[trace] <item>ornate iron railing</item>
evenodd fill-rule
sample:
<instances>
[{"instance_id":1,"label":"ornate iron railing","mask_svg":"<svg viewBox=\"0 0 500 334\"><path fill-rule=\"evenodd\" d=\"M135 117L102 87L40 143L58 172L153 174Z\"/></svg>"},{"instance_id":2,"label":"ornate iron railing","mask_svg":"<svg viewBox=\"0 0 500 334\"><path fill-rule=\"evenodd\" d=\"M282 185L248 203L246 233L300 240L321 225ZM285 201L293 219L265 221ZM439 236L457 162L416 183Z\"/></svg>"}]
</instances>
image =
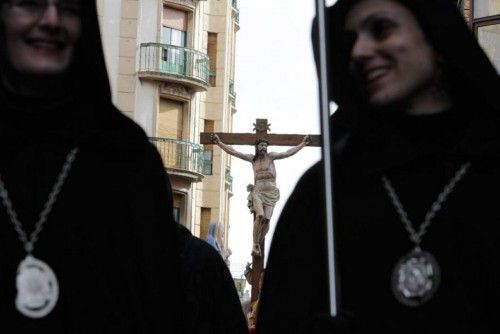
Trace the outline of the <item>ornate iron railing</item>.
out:
<instances>
[{"instance_id":1,"label":"ornate iron railing","mask_svg":"<svg viewBox=\"0 0 500 334\"><path fill-rule=\"evenodd\" d=\"M238 25L239 23L239 12L237 0L232 0L233 15L233 17L235 20Z\"/></svg>"},{"instance_id":2,"label":"ornate iron railing","mask_svg":"<svg viewBox=\"0 0 500 334\"><path fill-rule=\"evenodd\" d=\"M226 168L225 173L225 182L227 183L229 191L233 192L232 191L233 181L233 177L232 177L230 168Z\"/></svg>"},{"instance_id":3,"label":"ornate iron railing","mask_svg":"<svg viewBox=\"0 0 500 334\"><path fill-rule=\"evenodd\" d=\"M199 51L187 48L165 44L157 43L142 43L140 49L140 57L139 72L153 73L154 74L175 76L184 79L194 80L204 85L208 85L209 79L209 57L205 54Z\"/></svg>"},{"instance_id":4,"label":"ornate iron railing","mask_svg":"<svg viewBox=\"0 0 500 334\"><path fill-rule=\"evenodd\" d=\"M155 137L149 137L150 142L154 144L158 150L162 158L165 167L206 175L212 175L212 151L204 150L202 145L197 144L181 140Z\"/></svg>"},{"instance_id":5,"label":"ornate iron railing","mask_svg":"<svg viewBox=\"0 0 500 334\"><path fill-rule=\"evenodd\" d=\"M231 80L229 82L229 94L233 97L235 98L236 97L236 93L234 87L234 82L235 81Z\"/></svg>"},{"instance_id":6,"label":"ornate iron railing","mask_svg":"<svg viewBox=\"0 0 500 334\"><path fill-rule=\"evenodd\" d=\"M234 87L234 82L235 81L231 80L229 82L229 94L232 105L234 108L236 105L236 93Z\"/></svg>"}]
</instances>

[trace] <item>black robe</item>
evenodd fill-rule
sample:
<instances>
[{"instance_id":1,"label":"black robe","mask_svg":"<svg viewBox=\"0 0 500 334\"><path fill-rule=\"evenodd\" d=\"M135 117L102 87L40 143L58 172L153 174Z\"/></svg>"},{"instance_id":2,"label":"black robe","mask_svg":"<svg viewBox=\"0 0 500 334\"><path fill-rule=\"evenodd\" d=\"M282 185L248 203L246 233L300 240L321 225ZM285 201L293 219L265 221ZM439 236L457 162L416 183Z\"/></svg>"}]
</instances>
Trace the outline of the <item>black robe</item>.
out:
<instances>
[{"instance_id":1,"label":"black robe","mask_svg":"<svg viewBox=\"0 0 500 334\"><path fill-rule=\"evenodd\" d=\"M415 131L426 131L428 143L415 142L415 146L426 147L419 155L405 159L376 159L381 169L347 164L350 146L345 148L335 176L336 243L342 317L348 317L362 334L376 329L391 333L428 333L439 328L459 333L491 333L499 331L496 313L500 306L499 258L500 250L498 229L496 225L500 222L497 200L493 195L500 185L500 159L494 157L484 158L454 153L452 145L442 148L432 142L439 143L448 132L440 131L445 124L451 125L445 114L418 121L423 127L415 127L413 119L406 124ZM258 325L258 333L311 333L320 315L328 313L328 289L326 275L326 236L321 203L317 195L322 189L322 169L319 163L302 177L283 212L274 235L264 281ZM435 296L425 305L415 308L404 307L393 297L391 289L391 273L398 260L414 247L381 182L382 174L390 178L411 221L419 225L438 195L463 162L471 162L470 170L459 183L436 216L423 239L422 248L435 257L441 269L441 284ZM400 152L397 148L392 148L387 154ZM403 147L411 151L415 148L409 144Z\"/></svg>"},{"instance_id":2,"label":"black robe","mask_svg":"<svg viewBox=\"0 0 500 334\"><path fill-rule=\"evenodd\" d=\"M0 206L0 311L3 327L19 333L116 333L179 333L180 309L179 256L176 233L176 225L173 219L171 189L160 156L139 127L112 106L97 22L95 1L82 1L82 33L74 61L65 79L68 85L66 97L24 98L0 88L0 173L24 230L30 234L70 150L77 146L79 151L60 193L39 236L33 255L45 262L53 269L59 282L60 295L54 310L42 319L30 319L20 314L15 308L17 266L26 255L4 206ZM2 67L6 72L6 59L2 58Z\"/></svg>"},{"instance_id":3,"label":"black robe","mask_svg":"<svg viewBox=\"0 0 500 334\"><path fill-rule=\"evenodd\" d=\"M242 308L231 274L226 264L218 252L209 244L205 241L195 237L183 226L179 224L178 228L179 236L179 245L181 250L182 270L182 280L184 288L183 319L183 333L190 334L247 334L248 330L245 317Z\"/></svg>"},{"instance_id":4,"label":"black robe","mask_svg":"<svg viewBox=\"0 0 500 334\"><path fill-rule=\"evenodd\" d=\"M425 32L433 44L448 36L451 41L443 42L445 61L462 70L452 73L463 79L450 85L454 108L439 114L419 117L405 116L401 110L363 110L357 103L356 91L346 90L350 85L340 65L345 58L331 44L329 81L336 83L330 96L336 98L341 108L334 117L334 187L337 272L340 313L336 319L329 319L325 218L322 206L323 172L321 163L312 167L300 180L282 213L274 235L265 274L257 329L258 333L430 333L447 331L451 333L497 333L500 329L496 314L500 308L500 247L498 197L494 195L500 187L500 123L497 96L500 87L497 75L453 8L441 0L431 1L404 1L423 24ZM424 305L417 307L404 306L396 300L391 289L391 275L396 263L414 247L382 183L383 174L390 179L416 230L431 206L462 164L467 162L471 164L469 171L457 185L433 220L420 246L435 257L441 269L441 283L435 295ZM329 13L331 21L343 28L338 12L344 15L353 1L341 1ZM455 15L442 22L442 30L428 30L444 12ZM332 28L329 42L340 39L340 33ZM473 58L462 57L457 51L462 51ZM459 94L464 89L469 95Z\"/></svg>"}]
</instances>

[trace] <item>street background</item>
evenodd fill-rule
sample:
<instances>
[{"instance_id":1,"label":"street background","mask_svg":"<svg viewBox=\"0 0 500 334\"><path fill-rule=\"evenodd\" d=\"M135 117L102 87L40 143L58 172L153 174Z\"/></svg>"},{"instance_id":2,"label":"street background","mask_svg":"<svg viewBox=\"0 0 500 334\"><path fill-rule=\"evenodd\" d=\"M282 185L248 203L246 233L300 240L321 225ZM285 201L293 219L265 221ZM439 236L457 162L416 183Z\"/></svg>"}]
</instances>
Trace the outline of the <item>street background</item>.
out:
<instances>
[{"instance_id":1,"label":"street background","mask_svg":"<svg viewBox=\"0 0 500 334\"><path fill-rule=\"evenodd\" d=\"M319 134L320 128L319 121L317 79L310 39L312 21L315 14L314 2L299 0L284 1L254 0L239 0L241 30L238 32L236 48L236 71L235 84L237 113L234 115L233 132L252 132L255 118L267 118L271 126L271 133ZM233 157L231 171L234 178L230 212L229 248L234 252L230 259L233 276L240 276L246 262L251 262L252 231L253 217L248 211L246 185L253 182L253 174L251 164ZM266 259L275 225L282 209L298 180L304 171L320 159L320 148L307 147L294 156L284 160L276 160L277 182L282 197L275 207L270 230L266 238ZM236 149L246 153L254 153L254 148L250 146L237 146ZM285 151L289 147L270 146L269 151Z\"/></svg>"}]
</instances>

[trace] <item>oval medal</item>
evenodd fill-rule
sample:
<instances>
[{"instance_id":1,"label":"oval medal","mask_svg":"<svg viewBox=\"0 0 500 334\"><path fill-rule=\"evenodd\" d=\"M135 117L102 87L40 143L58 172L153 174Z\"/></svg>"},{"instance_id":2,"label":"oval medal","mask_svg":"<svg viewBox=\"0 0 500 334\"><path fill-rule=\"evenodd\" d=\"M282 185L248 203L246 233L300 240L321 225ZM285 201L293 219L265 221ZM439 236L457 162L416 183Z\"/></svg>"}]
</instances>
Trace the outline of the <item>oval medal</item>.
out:
<instances>
[{"instance_id":1,"label":"oval medal","mask_svg":"<svg viewBox=\"0 0 500 334\"><path fill-rule=\"evenodd\" d=\"M422 250L418 246L409 253L400 259L393 270L391 282L392 290L397 300L405 306L416 307L424 304L431 299L437 290L440 283L440 271L436 260L431 254Z\"/></svg>"},{"instance_id":2,"label":"oval medal","mask_svg":"<svg viewBox=\"0 0 500 334\"><path fill-rule=\"evenodd\" d=\"M18 266L16 281L17 293L15 304L18 311L24 315L31 318L42 318L51 312L54 308L58 300L59 292L58 281L52 269L44 262L29 255Z\"/></svg>"}]
</instances>

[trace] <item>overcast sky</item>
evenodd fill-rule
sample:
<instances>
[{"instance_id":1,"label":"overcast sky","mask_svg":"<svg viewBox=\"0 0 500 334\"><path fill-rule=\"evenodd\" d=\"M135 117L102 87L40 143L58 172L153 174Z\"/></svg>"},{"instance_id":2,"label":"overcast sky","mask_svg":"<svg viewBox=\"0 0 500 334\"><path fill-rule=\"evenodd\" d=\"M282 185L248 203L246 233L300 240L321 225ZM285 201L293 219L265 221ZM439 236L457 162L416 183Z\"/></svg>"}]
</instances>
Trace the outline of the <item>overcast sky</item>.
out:
<instances>
[{"instance_id":1,"label":"overcast sky","mask_svg":"<svg viewBox=\"0 0 500 334\"><path fill-rule=\"evenodd\" d=\"M239 0L238 5L240 12L240 30L237 34L235 88L237 95L236 106L238 110L234 117L233 132L251 132L256 118L267 118L271 124L271 133L319 134L319 120L317 82L310 39L311 26L315 9L313 0ZM234 253L230 259L232 264L251 262L252 230L253 218L247 207L246 185L253 182L253 174L251 164L233 157L232 161L233 189L234 195L231 200L229 246ZM276 161L277 177L277 184L281 192L281 198L276 207L271 223L271 229L266 239L266 254L275 224L286 201L297 181L307 168L320 159L320 148L306 148L288 159ZM235 146L235 148L246 153L254 153L254 147ZM289 147L270 146L269 151L284 151Z\"/></svg>"}]
</instances>

